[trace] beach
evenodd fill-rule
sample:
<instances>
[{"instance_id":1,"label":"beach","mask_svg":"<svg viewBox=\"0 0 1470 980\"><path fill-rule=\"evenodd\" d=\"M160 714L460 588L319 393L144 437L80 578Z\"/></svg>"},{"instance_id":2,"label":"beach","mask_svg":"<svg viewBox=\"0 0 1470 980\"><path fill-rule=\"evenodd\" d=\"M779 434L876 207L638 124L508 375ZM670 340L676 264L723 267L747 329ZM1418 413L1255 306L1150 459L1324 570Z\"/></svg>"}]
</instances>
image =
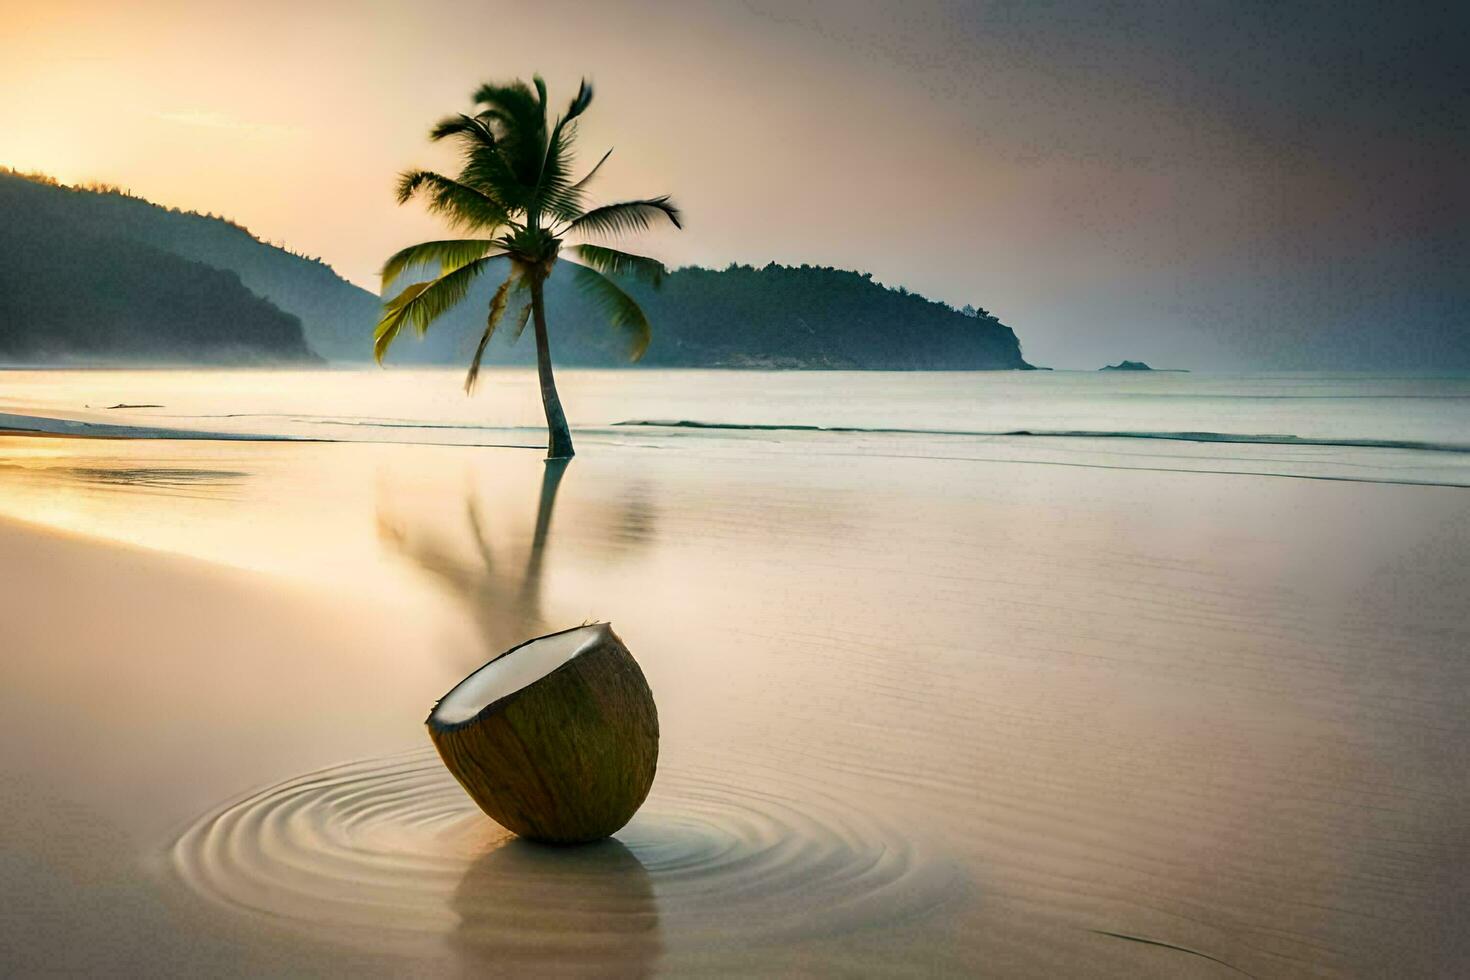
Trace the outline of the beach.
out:
<instances>
[{"instance_id":1,"label":"beach","mask_svg":"<svg viewBox=\"0 0 1470 980\"><path fill-rule=\"evenodd\" d=\"M833 973L1295 977L1451 974L1470 952L1461 921L1470 869L1465 756L1469 749L1470 381L1394 378L915 374L567 371L560 376L579 451L565 470L547 470L530 375L490 372L483 398L463 399L455 372L54 372L12 372L0 408L16 434L0 435L0 608L8 639L0 701L6 879L13 885L0 943L13 970L222 975L472 973L489 969L599 975ZM472 804L434 757L422 724L435 700L488 658L536 634L605 619L638 659L659 704L661 767L646 806L609 845L562 853L511 841Z\"/></svg>"}]
</instances>

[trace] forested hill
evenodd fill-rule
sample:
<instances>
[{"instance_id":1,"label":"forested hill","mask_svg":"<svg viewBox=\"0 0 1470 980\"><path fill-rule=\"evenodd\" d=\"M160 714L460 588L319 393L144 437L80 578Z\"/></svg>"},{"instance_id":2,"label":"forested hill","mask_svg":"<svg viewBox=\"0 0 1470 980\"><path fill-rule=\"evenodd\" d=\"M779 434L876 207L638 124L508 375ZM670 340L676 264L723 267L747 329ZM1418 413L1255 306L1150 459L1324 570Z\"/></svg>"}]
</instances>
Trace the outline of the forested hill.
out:
<instances>
[{"instance_id":1,"label":"forested hill","mask_svg":"<svg viewBox=\"0 0 1470 980\"><path fill-rule=\"evenodd\" d=\"M306 344L300 321L248 290L235 273L188 260L138 241L109 234L105 225L95 228L35 204L47 196L36 192L37 185L0 175L0 360L25 362L262 363L318 361Z\"/></svg>"},{"instance_id":2,"label":"forested hill","mask_svg":"<svg viewBox=\"0 0 1470 980\"><path fill-rule=\"evenodd\" d=\"M890 289L859 273L811 266L792 267L770 264L761 268L733 265L722 270L683 268L669 274L658 290L640 282L622 282L644 309L653 327L653 339L641 363L645 366L967 370L1027 369L1015 332L985 311L961 312L902 289ZM569 365L616 366L626 363L624 339L609 327L593 302L579 292L565 263L558 265L547 287L548 318L555 358ZM422 342L411 336L399 340L388 360L416 362L460 362L468 357L482 329L489 296L499 281L491 279L476 285L464 307L444 317ZM535 353L528 336L511 348L509 332L497 337L488 354L488 363L531 363Z\"/></svg>"},{"instance_id":3,"label":"forested hill","mask_svg":"<svg viewBox=\"0 0 1470 980\"><path fill-rule=\"evenodd\" d=\"M656 337L662 323L669 328L665 343L652 344L645 358L652 364L708 363L879 369L1027 369L1015 332L982 309L968 314L900 288L892 289L874 282L868 274L812 266L790 267L771 264L764 267L732 266L720 271L697 268L682 269L667 277L658 291L640 283L628 286L652 317Z\"/></svg>"},{"instance_id":4,"label":"forested hill","mask_svg":"<svg viewBox=\"0 0 1470 980\"><path fill-rule=\"evenodd\" d=\"M0 237L0 266L8 266L0 309L0 331L17 337L6 351L73 351L85 332L105 351L107 330L136 338L130 352L140 359L160 355L187 326L197 338L219 333L263 353L273 344L283 358L305 357L298 342L263 325L276 310L297 318L309 349L331 361L370 361L379 298L341 278L326 264L259 240L242 227L222 218L165 208L114 189L67 187L49 179L0 170L0 214L7 229ZM641 364L650 366L980 370L1027 368L1014 332L982 309L969 315L900 288L888 288L859 273L811 266L770 266L683 269L671 273L658 291L640 282L623 284L643 306L653 326L653 340ZM568 366L625 366L623 341L576 286L564 262L547 285L547 301L554 356ZM403 336L389 353L389 363L465 363L479 336L496 279L489 276L475 287L465 304L436 323L427 339ZM535 356L529 336L512 348L504 335L489 350L488 363L531 363ZM196 285L207 280L217 300L212 305ZM28 248L32 255L23 278L15 272ZM166 283L179 294L162 300L157 291ZM222 358L222 348L200 358ZM159 329L145 337L150 321Z\"/></svg>"},{"instance_id":5,"label":"forested hill","mask_svg":"<svg viewBox=\"0 0 1470 980\"><path fill-rule=\"evenodd\" d=\"M379 309L377 297L337 276L328 265L258 240L244 228L221 218L166 208L114 189L69 187L41 177L0 170L0 212L6 223L46 229L60 241L70 238L138 243L150 248L132 253L141 256L160 252L234 274L245 289L299 319L309 348L329 360L370 358L371 330ZM7 244L4 259L8 263L12 246ZM147 312L140 308L129 313L141 317ZM215 316L224 316L223 305Z\"/></svg>"}]
</instances>

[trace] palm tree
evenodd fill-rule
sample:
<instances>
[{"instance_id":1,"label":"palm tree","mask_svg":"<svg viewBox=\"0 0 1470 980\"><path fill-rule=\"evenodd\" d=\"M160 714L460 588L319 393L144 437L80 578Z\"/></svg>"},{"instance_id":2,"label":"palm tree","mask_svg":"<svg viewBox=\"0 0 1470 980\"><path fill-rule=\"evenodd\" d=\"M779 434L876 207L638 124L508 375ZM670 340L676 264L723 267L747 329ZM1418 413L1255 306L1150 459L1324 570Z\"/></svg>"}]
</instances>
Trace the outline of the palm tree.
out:
<instances>
[{"instance_id":1,"label":"palm tree","mask_svg":"<svg viewBox=\"0 0 1470 980\"><path fill-rule=\"evenodd\" d=\"M375 333L374 353L379 363L405 323L423 334L436 318L462 301L477 278L494 266L505 265L508 274L490 300L487 320L465 380L466 393L473 390L486 348L511 303L521 304L513 317L515 338L534 320L539 380L549 434L548 459L569 458L575 451L554 382L546 325L544 284L562 253L565 238L609 237L644 230L661 217L682 228L679 211L666 196L585 208L586 185L610 155L610 149L583 178L573 180L571 151L577 122L592 100L592 89L585 78L566 112L548 125L546 85L540 76L533 78L534 91L522 81L482 85L473 95L475 113L445 117L431 131L430 140L454 139L462 152L462 170L456 178L425 170L408 170L400 176L397 193L400 205L418 196L457 231L474 237L425 242L405 248L388 259L381 272L385 288L404 274L434 268L435 278L409 285L386 303ZM577 284L597 301L611 324L626 333L633 361L641 357L650 340L650 328L644 312L611 276L634 276L658 285L667 270L660 261L597 244L570 245Z\"/></svg>"}]
</instances>

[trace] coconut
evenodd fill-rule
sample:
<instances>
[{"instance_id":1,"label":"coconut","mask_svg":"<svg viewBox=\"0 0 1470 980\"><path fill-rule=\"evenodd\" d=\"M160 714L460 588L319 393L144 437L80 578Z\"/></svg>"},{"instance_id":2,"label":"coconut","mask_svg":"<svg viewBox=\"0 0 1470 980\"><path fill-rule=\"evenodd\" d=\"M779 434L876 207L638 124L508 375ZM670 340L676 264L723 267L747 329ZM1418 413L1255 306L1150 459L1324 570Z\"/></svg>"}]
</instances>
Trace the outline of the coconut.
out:
<instances>
[{"instance_id":1,"label":"coconut","mask_svg":"<svg viewBox=\"0 0 1470 980\"><path fill-rule=\"evenodd\" d=\"M514 647L473 672L439 700L427 721L428 732L447 768L481 809L502 826L527 839L551 843L577 843L605 838L624 826L644 801L654 780L658 750L658 721L653 697L638 664L608 623L598 623L546 635Z\"/></svg>"}]
</instances>

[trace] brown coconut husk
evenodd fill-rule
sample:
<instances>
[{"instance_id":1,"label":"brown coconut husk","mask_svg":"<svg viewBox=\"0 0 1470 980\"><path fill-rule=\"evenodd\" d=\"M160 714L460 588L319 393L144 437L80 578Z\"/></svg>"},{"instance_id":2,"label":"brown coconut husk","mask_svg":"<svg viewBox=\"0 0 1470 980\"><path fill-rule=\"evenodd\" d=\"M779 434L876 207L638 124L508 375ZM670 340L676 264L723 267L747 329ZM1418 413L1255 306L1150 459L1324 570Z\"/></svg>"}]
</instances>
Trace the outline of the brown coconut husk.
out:
<instances>
[{"instance_id":1,"label":"brown coconut husk","mask_svg":"<svg viewBox=\"0 0 1470 980\"><path fill-rule=\"evenodd\" d=\"M574 628L588 631L588 642L575 656L536 681L488 703L467 721L445 722L439 718L447 693L426 721L430 736L447 768L486 814L514 833L532 840L564 845L606 838L624 826L646 798L655 776L659 737L656 707L641 669L609 623ZM569 629L530 640L507 651L466 678L450 694L469 683L488 666L546 639L574 632Z\"/></svg>"}]
</instances>

